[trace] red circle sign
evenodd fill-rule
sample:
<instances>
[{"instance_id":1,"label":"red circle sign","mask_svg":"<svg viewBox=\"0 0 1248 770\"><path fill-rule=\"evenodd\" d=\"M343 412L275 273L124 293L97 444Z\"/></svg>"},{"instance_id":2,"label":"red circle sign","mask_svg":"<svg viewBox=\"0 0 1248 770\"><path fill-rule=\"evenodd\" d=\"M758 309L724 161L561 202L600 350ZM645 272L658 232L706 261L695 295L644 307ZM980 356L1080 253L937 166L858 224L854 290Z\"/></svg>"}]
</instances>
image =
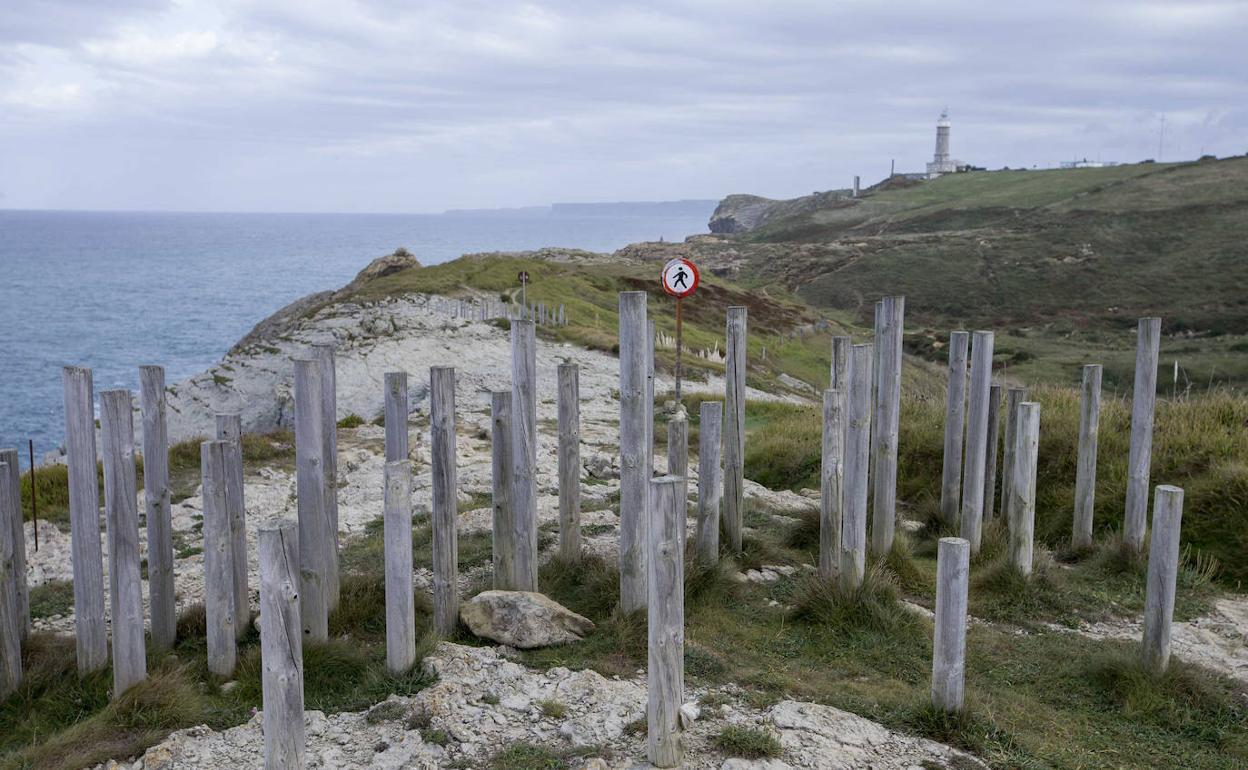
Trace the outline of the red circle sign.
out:
<instances>
[{"instance_id":1,"label":"red circle sign","mask_svg":"<svg viewBox=\"0 0 1248 770\"><path fill-rule=\"evenodd\" d=\"M678 298L685 297L693 293L699 284L699 274L695 265L689 260L681 258L670 260L664 267L662 273L662 282L664 290L669 294Z\"/></svg>"}]
</instances>

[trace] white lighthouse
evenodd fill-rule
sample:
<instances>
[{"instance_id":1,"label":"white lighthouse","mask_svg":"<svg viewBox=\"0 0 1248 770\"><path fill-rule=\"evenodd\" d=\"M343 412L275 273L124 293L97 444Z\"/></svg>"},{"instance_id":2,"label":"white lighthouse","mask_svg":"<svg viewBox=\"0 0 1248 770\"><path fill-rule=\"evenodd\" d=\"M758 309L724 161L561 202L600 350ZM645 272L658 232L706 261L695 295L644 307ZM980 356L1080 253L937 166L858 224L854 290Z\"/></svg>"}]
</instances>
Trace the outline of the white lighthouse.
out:
<instances>
[{"instance_id":1,"label":"white lighthouse","mask_svg":"<svg viewBox=\"0 0 1248 770\"><path fill-rule=\"evenodd\" d=\"M950 123L947 108L942 112L937 124L936 147L933 161L927 164L927 175L930 179L948 173L955 173L958 163L952 159L950 153Z\"/></svg>"}]
</instances>

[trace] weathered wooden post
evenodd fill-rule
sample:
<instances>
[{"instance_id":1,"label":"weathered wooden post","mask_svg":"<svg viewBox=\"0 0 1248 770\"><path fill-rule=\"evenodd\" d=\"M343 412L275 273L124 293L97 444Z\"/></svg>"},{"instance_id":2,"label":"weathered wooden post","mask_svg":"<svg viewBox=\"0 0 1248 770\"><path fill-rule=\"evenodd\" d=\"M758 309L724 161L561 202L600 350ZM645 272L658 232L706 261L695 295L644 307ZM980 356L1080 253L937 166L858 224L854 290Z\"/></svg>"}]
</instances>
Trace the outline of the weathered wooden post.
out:
<instances>
[{"instance_id":1,"label":"weathered wooden post","mask_svg":"<svg viewBox=\"0 0 1248 770\"><path fill-rule=\"evenodd\" d=\"M867 526L866 522L870 456L872 370L874 357L873 344L859 344L852 347L848 371L850 393L848 399L847 423L844 451L844 485L842 509L841 549L839 563L839 579L847 590L858 589L865 575L865 565Z\"/></svg>"},{"instance_id":2,"label":"weathered wooden post","mask_svg":"<svg viewBox=\"0 0 1248 770\"><path fill-rule=\"evenodd\" d=\"M294 360L295 433L300 585L300 617L304 632L312 642L328 640L328 571L327 558L329 529L323 485L324 477L322 466L324 447L321 402L321 364L315 359Z\"/></svg>"},{"instance_id":3,"label":"weathered wooden post","mask_svg":"<svg viewBox=\"0 0 1248 770\"><path fill-rule=\"evenodd\" d=\"M620 606L623 613L629 614L645 607L647 598L645 557L649 484L652 475L647 465L650 456L645 444L648 435L646 424L649 412L646 407L648 342L646 338L647 294L643 291L619 293L620 399L620 544L619 548Z\"/></svg>"},{"instance_id":4,"label":"weathered wooden post","mask_svg":"<svg viewBox=\"0 0 1248 770\"><path fill-rule=\"evenodd\" d=\"M512 449L512 391L498 391L491 394L493 515L492 524L493 587L497 590L514 590L515 583L514 568L516 534L513 521L512 495L514 490Z\"/></svg>"},{"instance_id":5,"label":"weathered wooden post","mask_svg":"<svg viewBox=\"0 0 1248 770\"><path fill-rule=\"evenodd\" d=\"M881 299L879 318L880 324L876 353L879 364L876 374L877 394L873 424L875 428L873 445L874 457L874 493L873 498L871 548L876 555L884 555L891 550L895 536L896 516L896 491L904 313L904 296L892 296Z\"/></svg>"},{"instance_id":6,"label":"weathered wooden post","mask_svg":"<svg viewBox=\"0 0 1248 770\"><path fill-rule=\"evenodd\" d=\"M723 489L721 476L720 457L723 411L723 403L716 401L703 401L700 406L699 426L699 468L697 526L695 537L695 548L698 562L704 565L717 564L719 557L720 509Z\"/></svg>"},{"instance_id":7,"label":"weathered wooden post","mask_svg":"<svg viewBox=\"0 0 1248 770\"><path fill-rule=\"evenodd\" d=\"M843 399L848 392L848 366L849 354L852 344L852 338L848 336L834 336L832 340L831 351L830 383L829 388L841 391Z\"/></svg>"},{"instance_id":8,"label":"weathered wooden post","mask_svg":"<svg viewBox=\"0 0 1248 770\"><path fill-rule=\"evenodd\" d=\"M647 675L648 693L647 716L649 762L658 767L679 767L684 757L680 711L683 700L684 655L684 577L683 550L684 502L680 497L683 479L673 476L665 476L650 481L649 532L646 562L648 574L648 658Z\"/></svg>"},{"instance_id":9,"label":"weathered wooden post","mask_svg":"<svg viewBox=\"0 0 1248 770\"><path fill-rule=\"evenodd\" d=\"M1008 520L1010 492L1010 484L1012 483L1019 405L1026 400L1028 392L1027 387L1008 387L1006 394L1006 414L1003 446L1001 509Z\"/></svg>"},{"instance_id":10,"label":"weathered wooden post","mask_svg":"<svg viewBox=\"0 0 1248 770\"><path fill-rule=\"evenodd\" d=\"M820 542L818 568L820 577L825 580L831 580L837 576L841 550L844 465L845 422L844 415L845 398L839 389L827 389L823 395L823 424L821 454L820 513Z\"/></svg>"},{"instance_id":11,"label":"weathered wooden post","mask_svg":"<svg viewBox=\"0 0 1248 770\"><path fill-rule=\"evenodd\" d=\"M1015 440L1015 455L1011 488L1009 520L1010 563L1024 576L1031 575L1033 564L1033 548L1037 465L1040 424L1040 404L1033 402L1020 403Z\"/></svg>"},{"instance_id":12,"label":"weathered wooden post","mask_svg":"<svg viewBox=\"0 0 1248 770\"><path fill-rule=\"evenodd\" d=\"M646 457L647 479L653 478L655 473L654 452L654 412L655 378L655 348L657 335L655 321L647 316L646 326L647 354L646 365L646 395L645 399L646 417L645 425L646 433L645 445Z\"/></svg>"},{"instance_id":13,"label":"weathered wooden post","mask_svg":"<svg viewBox=\"0 0 1248 770\"><path fill-rule=\"evenodd\" d=\"M128 688L146 678L146 663L137 504L137 487L131 393L127 390L108 390L100 394L102 444L109 561L114 698L120 697Z\"/></svg>"},{"instance_id":14,"label":"weathered wooden post","mask_svg":"<svg viewBox=\"0 0 1248 770\"><path fill-rule=\"evenodd\" d=\"M458 564L456 523L457 513L457 478L455 428L455 369L451 367L432 367L430 374L431 379L430 392L431 454L433 496L432 514L433 624L435 633L445 638L454 635L458 620L458 593L457 580ZM513 431L513 435L519 436L520 431ZM534 574L534 588L525 590L536 590Z\"/></svg>"},{"instance_id":15,"label":"weathered wooden post","mask_svg":"<svg viewBox=\"0 0 1248 770\"><path fill-rule=\"evenodd\" d=\"M236 625L240 618L236 611L233 563L233 550L228 488L228 441L205 441L201 445L201 467L203 487L203 523L205 583L204 590L207 627L207 646L208 668L212 673L225 678L232 676L236 663Z\"/></svg>"},{"instance_id":16,"label":"weathered wooden post","mask_svg":"<svg viewBox=\"0 0 1248 770\"><path fill-rule=\"evenodd\" d=\"M103 564L99 522L99 498L93 400L92 372L89 368L65 367L63 372L68 480L70 503L71 535L77 664L78 673L82 676L107 667L109 657L104 605Z\"/></svg>"},{"instance_id":17,"label":"weathered wooden post","mask_svg":"<svg viewBox=\"0 0 1248 770\"><path fill-rule=\"evenodd\" d=\"M734 554L742 550L742 533L744 517L744 499L743 495L747 350L747 307L728 307L727 312L725 378L724 463L723 525L728 547Z\"/></svg>"},{"instance_id":18,"label":"weathered wooden post","mask_svg":"<svg viewBox=\"0 0 1248 770\"><path fill-rule=\"evenodd\" d=\"M671 416L667 425L667 475L675 476L685 479L680 487L681 503L681 526L680 531L682 548L686 538L685 525L688 491L688 434L689 424L687 414L683 406L678 404L676 413Z\"/></svg>"},{"instance_id":19,"label":"weathered wooden post","mask_svg":"<svg viewBox=\"0 0 1248 770\"><path fill-rule=\"evenodd\" d=\"M949 366L944 441L941 499L940 506L942 518L946 525L957 524L961 497L961 485L967 380L967 365L969 342L969 333L964 331L954 331L950 333L949 348Z\"/></svg>"},{"instance_id":20,"label":"weathered wooden post","mask_svg":"<svg viewBox=\"0 0 1248 770\"><path fill-rule=\"evenodd\" d=\"M231 565L234 591L235 632L238 638L245 636L250 625L250 600L248 582L248 552L247 545L241 415L237 413L216 414L216 439L225 442L226 478L226 499L229 516L229 526L231 550Z\"/></svg>"},{"instance_id":21,"label":"weathered wooden post","mask_svg":"<svg viewBox=\"0 0 1248 770\"><path fill-rule=\"evenodd\" d=\"M147 534L147 564L152 645L158 650L169 650L176 640L176 606L172 541L171 504L169 487L165 379L164 367L143 365L140 369L142 439L143 453L145 514Z\"/></svg>"},{"instance_id":22,"label":"weathered wooden post","mask_svg":"<svg viewBox=\"0 0 1248 770\"><path fill-rule=\"evenodd\" d=\"M579 366L574 363L563 363L558 366L558 460L560 557L570 561L579 561L581 555L580 506L580 453Z\"/></svg>"},{"instance_id":23,"label":"weathered wooden post","mask_svg":"<svg viewBox=\"0 0 1248 770\"><path fill-rule=\"evenodd\" d=\"M384 471L384 525L387 668L393 675L405 672L416 662L414 598L413 591L413 557L410 462L404 459L387 462Z\"/></svg>"},{"instance_id":24,"label":"weathered wooden post","mask_svg":"<svg viewBox=\"0 0 1248 770\"><path fill-rule=\"evenodd\" d=\"M1160 484L1155 491L1152 535L1149 552L1145 607L1143 621L1142 656L1145 667L1156 673L1164 672L1169 665L1171 629L1179 564L1181 523L1184 492L1180 487Z\"/></svg>"},{"instance_id":25,"label":"weathered wooden post","mask_svg":"<svg viewBox=\"0 0 1248 770\"><path fill-rule=\"evenodd\" d=\"M538 591L538 551L536 462L537 444L536 392L537 385L535 323L531 321L522 321L511 324L512 363L512 437L513 481L512 510L515 546L513 569L515 590Z\"/></svg>"},{"instance_id":26,"label":"weathered wooden post","mask_svg":"<svg viewBox=\"0 0 1248 770\"><path fill-rule=\"evenodd\" d=\"M25 642L31 629L31 622L25 545L24 519L21 498L20 454L17 449L0 449L0 463L7 464L11 484L15 494L8 503L8 509L3 508L3 498L0 498L0 526L9 525L12 532L14 581L17 593L17 606L20 641Z\"/></svg>"},{"instance_id":27,"label":"weathered wooden post","mask_svg":"<svg viewBox=\"0 0 1248 770\"><path fill-rule=\"evenodd\" d=\"M961 711L964 704L965 657L970 547L966 539L948 537L939 539L938 554L932 673L932 700L935 707L946 712L953 713Z\"/></svg>"},{"instance_id":28,"label":"weathered wooden post","mask_svg":"<svg viewBox=\"0 0 1248 770\"><path fill-rule=\"evenodd\" d=\"M385 400L384 406L385 440L385 457L387 462L391 462L408 459L409 449L408 418L409 410L407 374L404 370L384 373Z\"/></svg>"},{"instance_id":29,"label":"weathered wooden post","mask_svg":"<svg viewBox=\"0 0 1248 770\"><path fill-rule=\"evenodd\" d=\"M338 537L339 528L338 511L336 369L335 348L333 344L313 344L314 357L320 362L321 374L321 386L320 405L322 412L322 434L323 448L322 457L323 487L325 499L325 511L328 524L326 535L326 581L328 606L331 611L338 607L340 592Z\"/></svg>"},{"instance_id":30,"label":"weathered wooden post","mask_svg":"<svg viewBox=\"0 0 1248 770\"><path fill-rule=\"evenodd\" d=\"M1078 460L1073 520L1072 546L1078 550L1092 546L1093 532L1095 489L1097 470L1097 455L1102 374L1102 366L1097 363L1083 366L1082 377Z\"/></svg>"},{"instance_id":31,"label":"weathered wooden post","mask_svg":"<svg viewBox=\"0 0 1248 770\"><path fill-rule=\"evenodd\" d=\"M0 462L0 699L5 698L20 686L23 674L22 659L23 628L25 623L21 610L21 601L16 560L18 546L10 520L13 500L17 499L20 514L20 487L14 485L9 461ZM4 460L16 461L16 457L10 458L6 449Z\"/></svg>"},{"instance_id":32,"label":"weathered wooden post","mask_svg":"<svg viewBox=\"0 0 1248 770\"><path fill-rule=\"evenodd\" d=\"M983 494L983 518L985 522L993 520L996 514L996 488L998 473L1000 434L1000 412L1002 397L1002 385L993 383L990 387L987 414L988 425Z\"/></svg>"},{"instance_id":33,"label":"weathered wooden post","mask_svg":"<svg viewBox=\"0 0 1248 770\"><path fill-rule=\"evenodd\" d=\"M1148 492L1150 477L1151 455L1161 323L1161 318L1141 318L1138 323L1135 375L1132 397L1132 416L1128 468L1128 481L1124 517L1124 540L1131 549L1142 555L1147 522Z\"/></svg>"},{"instance_id":34,"label":"weathered wooden post","mask_svg":"<svg viewBox=\"0 0 1248 770\"><path fill-rule=\"evenodd\" d=\"M305 735L303 683L303 637L300 614L299 539L290 521L260 527L258 535L258 560L259 564L264 756L266 770L299 770L304 767Z\"/></svg>"},{"instance_id":35,"label":"weathered wooden post","mask_svg":"<svg viewBox=\"0 0 1248 770\"><path fill-rule=\"evenodd\" d=\"M988 403L991 381L993 346L993 333L988 331L976 331L973 336L972 350L971 385L968 397L966 448L963 478L960 535L970 543L972 556L978 553L981 541L983 518L983 497L988 428Z\"/></svg>"}]
</instances>

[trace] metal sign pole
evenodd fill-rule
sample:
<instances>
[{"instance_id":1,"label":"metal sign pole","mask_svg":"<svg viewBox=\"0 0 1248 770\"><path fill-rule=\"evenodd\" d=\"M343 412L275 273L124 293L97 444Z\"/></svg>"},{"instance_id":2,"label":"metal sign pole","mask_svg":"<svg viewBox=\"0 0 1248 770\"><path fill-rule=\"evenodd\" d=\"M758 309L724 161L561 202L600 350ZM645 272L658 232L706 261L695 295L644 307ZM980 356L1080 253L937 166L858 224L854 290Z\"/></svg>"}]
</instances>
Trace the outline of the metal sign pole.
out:
<instances>
[{"instance_id":1,"label":"metal sign pole","mask_svg":"<svg viewBox=\"0 0 1248 770\"><path fill-rule=\"evenodd\" d=\"M682 311L683 297L675 297L675 320L676 324L675 341L676 346L675 357L675 397L678 407L682 402L682 328L683 324Z\"/></svg>"}]
</instances>

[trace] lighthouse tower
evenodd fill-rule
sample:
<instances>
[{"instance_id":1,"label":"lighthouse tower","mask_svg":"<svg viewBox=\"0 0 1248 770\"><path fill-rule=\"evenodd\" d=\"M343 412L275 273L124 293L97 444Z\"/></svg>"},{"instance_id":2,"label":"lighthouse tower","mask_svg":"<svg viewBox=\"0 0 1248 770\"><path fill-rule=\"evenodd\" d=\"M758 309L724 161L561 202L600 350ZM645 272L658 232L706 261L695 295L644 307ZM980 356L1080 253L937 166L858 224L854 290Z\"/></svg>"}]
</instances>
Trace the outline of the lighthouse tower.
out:
<instances>
[{"instance_id":1,"label":"lighthouse tower","mask_svg":"<svg viewBox=\"0 0 1248 770\"><path fill-rule=\"evenodd\" d=\"M934 178L946 173L952 173L956 171L956 162L950 156L950 123L947 108L942 112L937 124L936 147L933 161L927 164L927 174L929 178Z\"/></svg>"}]
</instances>

